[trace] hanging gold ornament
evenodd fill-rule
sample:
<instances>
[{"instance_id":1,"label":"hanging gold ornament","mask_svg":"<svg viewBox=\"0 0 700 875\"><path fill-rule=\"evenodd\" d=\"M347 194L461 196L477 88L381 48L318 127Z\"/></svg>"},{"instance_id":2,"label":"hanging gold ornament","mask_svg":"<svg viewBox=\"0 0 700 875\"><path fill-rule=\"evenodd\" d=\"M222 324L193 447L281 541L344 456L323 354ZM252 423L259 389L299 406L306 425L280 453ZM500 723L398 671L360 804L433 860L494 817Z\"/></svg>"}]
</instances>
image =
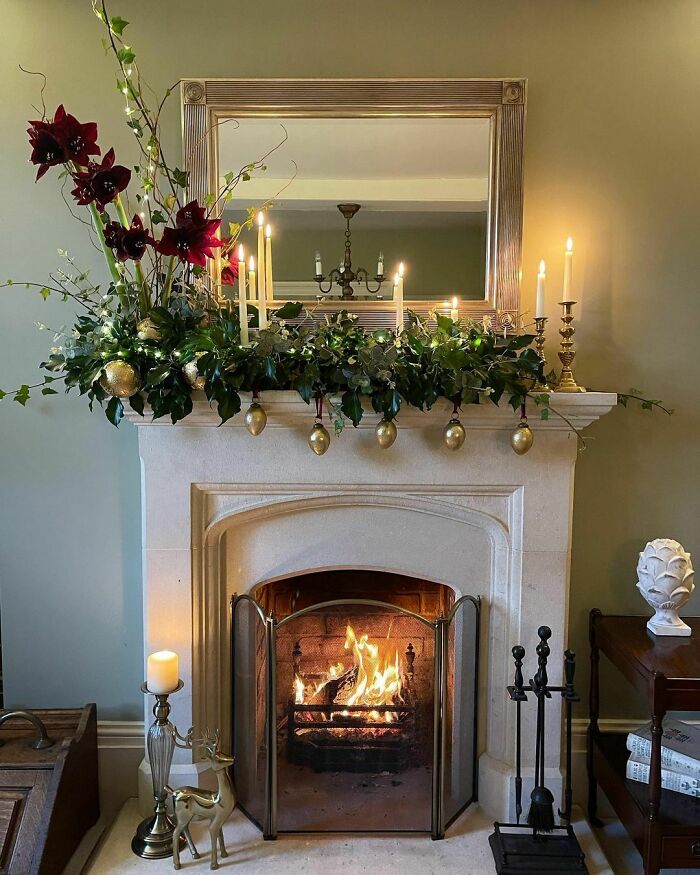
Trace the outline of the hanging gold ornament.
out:
<instances>
[{"instance_id":1,"label":"hanging gold ornament","mask_svg":"<svg viewBox=\"0 0 700 875\"><path fill-rule=\"evenodd\" d=\"M466 430L458 418L454 417L447 423L443 431L443 442L448 449L455 450L461 448L465 441L466 437Z\"/></svg>"},{"instance_id":2,"label":"hanging gold ornament","mask_svg":"<svg viewBox=\"0 0 700 875\"><path fill-rule=\"evenodd\" d=\"M195 390L202 390L204 387L207 379L199 373L198 366L198 359L206 353L201 352L196 354L195 358L184 365L182 369L183 375L187 383Z\"/></svg>"},{"instance_id":3,"label":"hanging gold ornament","mask_svg":"<svg viewBox=\"0 0 700 875\"><path fill-rule=\"evenodd\" d=\"M376 440L381 448L386 449L393 445L397 436L397 429L395 424L392 420L382 419L377 425L375 429Z\"/></svg>"},{"instance_id":4,"label":"hanging gold ornament","mask_svg":"<svg viewBox=\"0 0 700 875\"><path fill-rule=\"evenodd\" d=\"M330 437L329 433L321 421L317 421L313 426L308 438L309 445L315 454L319 456L323 455L328 449L330 445Z\"/></svg>"},{"instance_id":5,"label":"hanging gold ornament","mask_svg":"<svg viewBox=\"0 0 700 875\"><path fill-rule=\"evenodd\" d=\"M103 368L103 372L100 378L100 385L110 396L121 398L127 398L137 393L141 386L141 381L138 370L132 365L122 360L117 359L106 363Z\"/></svg>"},{"instance_id":6,"label":"hanging gold ornament","mask_svg":"<svg viewBox=\"0 0 700 875\"><path fill-rule=\"evenodd\" d=\"M137 323L137 336L140 341L157 341L161 339L161 333L153 321L148 316Z\"/></svg>"},{"instance_id":7,"label":"hanging gold ornament","mask_svg":"<svg viewBox=\"0 0 700 875\"><path fill-rule=\"evenodd\" d=\"M533 432L529 427L526 419L522 419L514 431L511 436L511 446L514 452L519 455L523 455L529 451L533 444L534 438Z\"/></svg>"},{"instance_id":8,"label":"hanging gold ornament","mask_svg":"<svg viewBox=\"0 0 700 875\"><path fill-rule=\"evenodd\" d=\"M254 400L248 409L245 414L245 421L246 427L251 435L258 436L265 428L267 421L267 416L265 411L259 403Z\"/></svg>"}]
</instances>

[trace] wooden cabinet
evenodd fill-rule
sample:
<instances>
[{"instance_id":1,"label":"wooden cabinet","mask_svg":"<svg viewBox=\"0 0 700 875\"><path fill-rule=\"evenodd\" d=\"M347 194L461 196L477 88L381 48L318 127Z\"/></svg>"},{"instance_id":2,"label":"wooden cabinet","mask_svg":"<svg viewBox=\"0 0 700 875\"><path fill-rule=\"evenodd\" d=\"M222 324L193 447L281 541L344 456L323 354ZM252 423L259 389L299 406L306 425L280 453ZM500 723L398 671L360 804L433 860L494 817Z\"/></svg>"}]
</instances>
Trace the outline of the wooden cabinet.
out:
<instances>
[{"instance_id":1,"label":"wooden cabinet","mask_svg":"<svg viewBox=\"0 0 700 875\"><path fill-rule=\"evenodd\" d=\"M664 717L669 710L700 711L700 618L683 618L691 626L692 635L686 638L656 637L646 629L646 617L622 616L605 616L595 608L590 614L589 631L591 653L590 718L588 738L589 815L592 822L596 823L597 787L601 787L643 857L645 875L657 875L660 868L700 868L700 799L661 789L661 741ZM652 746L649 785L627 780L625 773L628 754L625 733L602 733L598 727L600 654L605 655L630 683L647 698L652 726Z\"/></svg>"},{"instance_id":2,"label":"wooden cabinet","mask_svg":"<svg viewBox=\"0 0 700 875\"><path fill-rule=\"evenodd\" d=\"M0 727L0 869L0 875L60 875L85 833L99 818L96 725L96 707L92 703L79 710L48 710L32 711L44 721L49 737L56 742L45 750L35 750L29 745L35 735L34 727L24 721L11 719Z\"/></svg>"}]
</instances>

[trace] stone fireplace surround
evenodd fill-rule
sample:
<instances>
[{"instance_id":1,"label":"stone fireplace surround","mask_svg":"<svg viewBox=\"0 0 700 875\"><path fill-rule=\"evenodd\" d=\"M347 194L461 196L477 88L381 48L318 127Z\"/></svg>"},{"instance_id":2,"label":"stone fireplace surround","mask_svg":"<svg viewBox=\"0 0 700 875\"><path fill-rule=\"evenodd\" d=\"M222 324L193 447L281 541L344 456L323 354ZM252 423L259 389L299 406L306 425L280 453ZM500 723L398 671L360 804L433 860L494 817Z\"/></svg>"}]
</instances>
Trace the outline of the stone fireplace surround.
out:
<instances>
[{"instance_id":1,"label":"stone fireplace surround","mask_svg":"<svg viewBox=\"0 0 700 875\"><path fill-rule=\"evenodd\" d=\"M269 424L259 438L250 437L240 415L217 429L219 419L202 396L188 420L175 426L128 414L139 429L139 448L142 464L144 654L165 648L178 651L185 689L172 697L171 719L183 733L190 725L220 727L226 745L230 736L230 649L229 604L232 594L249 592L256 584L317 569L358 568L392 571L446 584L459 596L469 594L483 597L479 740L479 803L491 818L508 819L513 811L514 710L506 698L505 687L512 679L511 646L521 642L527 649L526 672L533 672L537 627L544 623L553 629L550 679L557 684L567 635L569 574L576 438L564 421L555 415L541 423L533 410L534 447L522 458L513 454L508 441L517 419L510 408L488 404L465 407L461 418L468 432L465 446L455 453L442 446L441 433L452 407L439 402L429 414L405 408L398 417L398 442L388 450L379 449L373 437L376 414L366 414L358 430L348 426L323 457L315 457L305 442L313 421L313 411L293 392L269 392L262 397ZM580 429L613 408L617 397L609 392L554 396L551 404ZM197 783L204 766L183 750L176 751L171 784ZM548 733L547 780L555 795L561 784L559 732ZM138 774L142 810L152 809L149 765L145 759ZM524 709L524 738L534 734L534 709ZM145 705L146 729L151 721L150 702ZM557 703L552 701L551 726L557 719Z\"/></svg>"}]
</instances>

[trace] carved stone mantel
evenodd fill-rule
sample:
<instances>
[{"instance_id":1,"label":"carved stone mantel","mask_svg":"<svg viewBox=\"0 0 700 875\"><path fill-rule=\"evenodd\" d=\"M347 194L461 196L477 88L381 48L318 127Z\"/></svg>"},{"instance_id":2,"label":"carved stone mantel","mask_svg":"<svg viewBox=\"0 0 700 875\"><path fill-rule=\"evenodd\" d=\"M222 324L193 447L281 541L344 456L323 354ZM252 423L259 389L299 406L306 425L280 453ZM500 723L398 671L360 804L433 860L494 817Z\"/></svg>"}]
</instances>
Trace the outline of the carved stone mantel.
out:
<instances>
[{"instance_id":1,"label":"carved stone mantel","mask_svg":"<svg viewBox=\"0 0 700 875\"><path fill-rule=\"evenodd\" d=\"M507 821L513 806L514 712L506 700L505 685L512 680L511 646L521 642L528 650L524 667L530 672L538 625L552 626L552 683L562 674L556 658L566 647L574 469L578 442L568 423L584 429L617 403L612 392L552 396L550 419L541 422L537 408L528 409L536 441L528 454L519 457L510 449L510 434L520 418L508 405L467 405L460 414L468 435L464 447L455 453L442 445L441 432L453 409L440 401L429 413L403 408L397 420L399 435L392 449L379 449L372 432L379 416L368 412L357 430L348 425L323 457L314 456L306 442L315 411L292 392L268 392L262 398L269 424L259 437L249 436L240 413L224 425L202 395L189 418L174 426L129 412L126 417L138 427L142 472L145 653L167 648L178 651L185 689L172 697L172 719L182 732L194 724L230 730L230 651L229 600L234 592L247 592L258 583L315 569L359 567L399 572L445 583L459 593L483 596L479 739L480 761L480 804L493 816ZM173 783L196 783L199 765L187 760L187 752L176 751ZM554 732L547 753L548 784L555 791L560 778L558 735ZM145 807L152 804L147 762L140 771ZM525 732L534 734L534 710L525 710ZM553 727L559 703L553 701L550 719Z\"/></svg>"}]
</instances>

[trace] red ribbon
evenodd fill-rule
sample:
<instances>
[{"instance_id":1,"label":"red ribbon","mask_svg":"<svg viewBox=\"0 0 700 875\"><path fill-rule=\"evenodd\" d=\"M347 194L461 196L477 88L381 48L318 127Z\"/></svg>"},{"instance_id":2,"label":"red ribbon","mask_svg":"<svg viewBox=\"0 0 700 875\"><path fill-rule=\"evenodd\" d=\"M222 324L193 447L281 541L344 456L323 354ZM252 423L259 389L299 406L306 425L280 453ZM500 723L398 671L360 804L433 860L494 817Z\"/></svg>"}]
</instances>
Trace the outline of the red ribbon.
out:
<instances>
[{"instance_id":1,"label":"red ribbon","mask_svg":"<svg viewBox=\"0 0 700 875\"><path fill-rule=\"evenodd\" d=\"M323 403L324 397L322 393L318 393L315 397L316 405L316 419L322 422L323 412Z\"/></svg>"}]
</instances>

